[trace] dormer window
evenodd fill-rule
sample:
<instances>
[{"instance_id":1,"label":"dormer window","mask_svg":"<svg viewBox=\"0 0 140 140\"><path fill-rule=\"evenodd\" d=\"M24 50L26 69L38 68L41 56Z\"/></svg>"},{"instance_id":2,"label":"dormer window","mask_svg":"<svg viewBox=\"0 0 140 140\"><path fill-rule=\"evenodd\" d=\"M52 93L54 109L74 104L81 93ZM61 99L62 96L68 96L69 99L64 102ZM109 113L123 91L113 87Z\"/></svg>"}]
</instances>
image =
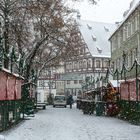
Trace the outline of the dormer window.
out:
<instances>
[{"instance_id":1,"label":"dormer window","mask_svg":"<svg viewBox=\"0 0 140 140\"><path fill-rule=\"evenodd\" d=\"M93 33L92 36L93 41L96 41L97 39L95 35Z\"/></svg>"},{"instance_id":2,"label":"dormer window","mask_svg":"<svg viewBox=\"0 0 140 140\"><path fill-rule=\"evenodd\" d=\"M91 30L92 28L93 27L89 24L87 24L88 29Z\"/></svg>"},{"instance_id":3,"label":"dormer window","mask_svg":"<svg viewBox=\"0 0 140 140\"><path fill-rule=\"evenodd\" d=\"M96 47L98 52L101 53L102 53L102 49L98 46Z\"/></svg>"},{"instance_id":4,"label":"dormer window","mask_svg":"<svg viewBox=\"0 0 140 140\"><path fill-rule=\"evenodd\" d=\"M108 32L109 32L109 29L108 28L104 26L105 31Z\"/></svg>"}]
</instances>

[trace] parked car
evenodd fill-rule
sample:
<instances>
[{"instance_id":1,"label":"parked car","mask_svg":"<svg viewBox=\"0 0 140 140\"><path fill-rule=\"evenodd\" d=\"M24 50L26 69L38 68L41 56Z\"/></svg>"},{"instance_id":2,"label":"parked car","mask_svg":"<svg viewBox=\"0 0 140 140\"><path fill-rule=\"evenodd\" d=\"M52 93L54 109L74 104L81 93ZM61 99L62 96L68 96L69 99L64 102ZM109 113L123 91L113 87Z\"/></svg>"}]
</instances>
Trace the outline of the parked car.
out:
<instances>
[{"instance_id":1,"label":"parked car","mask_svg":"<svg viewBox=\"0 0 140 140\"><path fill-rule=\"evenodd\" d=\"M56 95L54 98L53 107L60 106L64 106L66 109L67 105L66 98L64 95Z\"/></svg>"}]
</instances>

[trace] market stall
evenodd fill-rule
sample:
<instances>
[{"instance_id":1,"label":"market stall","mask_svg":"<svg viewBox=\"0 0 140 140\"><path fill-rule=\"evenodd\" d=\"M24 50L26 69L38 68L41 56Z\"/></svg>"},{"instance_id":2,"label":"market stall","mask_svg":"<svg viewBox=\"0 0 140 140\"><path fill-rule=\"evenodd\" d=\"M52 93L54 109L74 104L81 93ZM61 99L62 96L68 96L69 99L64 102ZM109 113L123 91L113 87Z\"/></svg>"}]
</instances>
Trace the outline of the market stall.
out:
<instances>
[{"instance_id":1,"label":"market stall","mask_svg":"<svg viewBox=\"0 0 140 140\"><path fill-rule=\"evenodd\" d=\"M19 74L12 73L8 70L3 68L0 71L0 94L1 92L0 97L0 130L4 130L9 127L13 124L18 122L20 119L20 110L21 92L21 85L23 81L24 78L18 75Z\"/></svg>"},{"instance_id":2,"label":"market stall","mask_svg":"<svg viewBox=\"0 0 140 140\"><path fill-rule=\"evenodd\" d=\"M118 102L120 99L120 83L121 81L114 80L110 80L108 84L107 83L106 92L104 96L105 97L103 97L106 102L106 114L109 116L114 116L118 115L119 111L120 111L120 107L118 103Z\"/></svg>"},{"instance_id":3,"label":"market stall","mask_svg":"<svg viewBox=\"0 0 140 140\"><path fill-rule=\"evenodd\" d=\"M130 121L134 123L140 123L140 79L138 78L132 78L134 79L129 79L125 81L121 82L120 87L121 106L120 117L123 119Z\"/></svg>"},{"instance_id":4,"label":"market stall","mask_svg":"<svg viewBox=\"0 0 140 140\"><path fill-rule=\"evenodd\" d=\"M82 94L82 98L80 102L80 106L84 114L93 114L95 109L95 98L94 91L92 90L90 91L85 92Z\"/></svg>"}]
</instances>

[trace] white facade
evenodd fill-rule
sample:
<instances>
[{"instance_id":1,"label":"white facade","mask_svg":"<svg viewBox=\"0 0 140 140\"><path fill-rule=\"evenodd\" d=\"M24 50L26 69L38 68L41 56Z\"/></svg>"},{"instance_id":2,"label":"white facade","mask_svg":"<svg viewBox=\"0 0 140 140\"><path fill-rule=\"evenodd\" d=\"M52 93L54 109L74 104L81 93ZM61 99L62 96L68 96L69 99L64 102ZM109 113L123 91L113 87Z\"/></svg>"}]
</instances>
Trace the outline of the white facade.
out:
<instances>
[{"instance_id":1,"label":"white facade","mask_svg":"<svg viewBox=\"0 0 140 140\"><path fill-rule=\"evenodd\" d=\"M46 102L49 95L50 94L54 96L57 94L61 93L61 94L63 93L64 95L64 82L62 81L57 80L59 79L59 75L63 73L64 73L64 65L62 62L59 66L50 68L47 68L43 70L39 79L38 80L37 92L38 92L37 100L40 102Z\"/></svg>"}]
</instances>

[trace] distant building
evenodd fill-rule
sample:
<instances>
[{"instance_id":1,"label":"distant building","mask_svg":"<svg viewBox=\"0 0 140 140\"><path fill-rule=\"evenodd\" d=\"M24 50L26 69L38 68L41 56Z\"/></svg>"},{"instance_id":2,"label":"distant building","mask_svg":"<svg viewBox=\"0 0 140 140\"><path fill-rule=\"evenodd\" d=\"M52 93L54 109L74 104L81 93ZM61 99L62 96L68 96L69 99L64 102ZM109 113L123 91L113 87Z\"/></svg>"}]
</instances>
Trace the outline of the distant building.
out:
<instances>
[{"instance_id":1,"label":"distant building","mask_svg":"<svg viewBox=\"0 0 140 140\"><path fill-rule=\"evenodd\" d=\"M82 92L82 87L81 86L83 82L83 75L82 74L74 73L66 73L68 74L64 73L66 74L61 75L60 80L63 81L64 81L64 91L67 96L70 94L74 95L72 96L77 96L77 94Z\"/></svg>"},{"instance_id":2,"label":"distant building","mask_svg":"<svg viewBox=\"0 0 140 140\"><path fill-rule=\"evenodd\" d=\"M49 69L48 68L43 70L41 73L41 75L38 80L37 87L37 98L38 102L47 102L47 97L48 99L49 94L53 94L51 95L54 96L56 95L56 79L55 75L56 71L55 68L51 67L53 68Z\"/></svg>"},{"instance_id":3,"label":"distant building","mask_svg":"<svg viewBox=\"0 0 140 140\"><path fill-rule=\"evenodd\" d=\"M82 91L82 85L86 78L87 77L91 77L96 80L98 79L96 78L103 76L105 77L107 70L108 65L109 67L109 61L111 57L111 53L109 41L108 42L109 37L116 27L114 24L102 23L98 22L79 20L81 19L77 20L77 21L79 25L79 33L81 36L81 42L84 42L78 51L78 57L74 57L70 58L65 61L65 81L66 79L65 86L66 84L65 89L66 93L77 95L78 93ZM75 39L77 38L74 36L70 36ZM91 87L89 88L93 88L97 87L97 83L95 87ZM71 74L70 78L67 76ZM99 82L98 86L100 86Z\"/></svg>"},{"instance_id":4,"label":"distant building","mask_svg":"<svg viewBox=\"0 0 140 140\"><path fill-rule=\"evenodd\" d=\"M109 64L109 61L111 57L110 46L108 39L111 34L115 29L116 25L112 24L89 21L80 20L80 19L76 21L79 25L75 33L70 34L71 40L71 41L69 45L79 45L74 47L77 49L73 52L73 57L69 58L68 57L60 67L56 67L54 72L50 75L55 75L53 81L55 84L55 89L51 89L51 93L55 94L53 95L59 94L63 94L67 95L71 94L74 96L76 96L83 91L82 86L87 78L89 78L96 81L99 77L103 76L105 77L106 76L107 68ZM50 92L48 84L46 84L43 92L48 94ZM101 85L103 83L99 83L94 86L94 85L89 86L87 87L91 89ZM45 78L45 83L49 82L49 79ZM41 90L37 91L41 93ZM75 42L76 44L73 43Z\"/></svg>"}]
</instances>

